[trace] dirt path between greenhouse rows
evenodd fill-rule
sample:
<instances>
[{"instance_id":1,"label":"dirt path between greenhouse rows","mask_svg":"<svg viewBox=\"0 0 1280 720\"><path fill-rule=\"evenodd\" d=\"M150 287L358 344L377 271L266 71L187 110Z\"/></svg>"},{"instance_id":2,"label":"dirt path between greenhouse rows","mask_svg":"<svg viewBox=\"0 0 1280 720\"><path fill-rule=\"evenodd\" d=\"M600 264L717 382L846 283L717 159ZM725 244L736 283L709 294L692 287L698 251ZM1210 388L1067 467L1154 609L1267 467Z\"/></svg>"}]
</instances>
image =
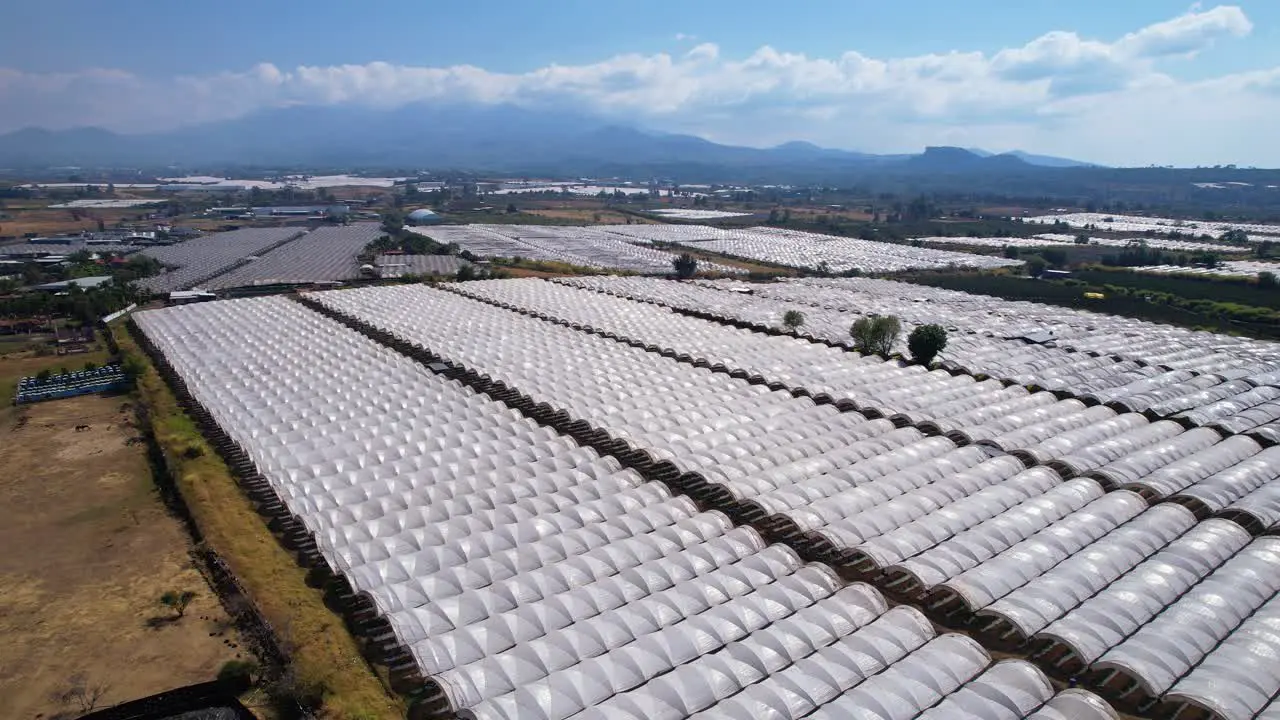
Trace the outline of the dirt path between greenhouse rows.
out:
<instances>
[{"instance_id":1,"label":"dirt path between greenhouse rows","mask_svg":"<svg viewBox=\"0 0 1280 720\"><path fill-rule=\"evenodd\" d=\"M103 688L97 708L214 678L221 664L240 655L249 660L215 595L189 559L190 540L180 522L166 510L153 482L144 443L138 441L129 397L103 397L94 395L0 410L0 608L0 694L6 717L28 719L81 714L78 698L63 702L52 697L81 681L86 689ZM169 590L197 592L181 620L158 601Z\"/></svg>"}]
</instances>

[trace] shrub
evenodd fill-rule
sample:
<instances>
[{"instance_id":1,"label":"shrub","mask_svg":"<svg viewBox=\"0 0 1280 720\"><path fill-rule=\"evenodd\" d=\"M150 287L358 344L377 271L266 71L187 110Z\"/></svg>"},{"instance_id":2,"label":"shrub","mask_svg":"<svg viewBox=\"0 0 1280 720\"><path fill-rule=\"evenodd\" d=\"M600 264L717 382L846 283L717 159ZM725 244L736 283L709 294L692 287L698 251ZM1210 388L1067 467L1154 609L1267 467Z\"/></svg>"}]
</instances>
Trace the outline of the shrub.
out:
<instances>
[{"instance_id":1,"label":"shrub","mask_svg":"<svg viewBox=\"0 0 1280 720\"><path fill-rule=\"evenodd\" d=\"M245 688L253 684L253 680L259 669L256 662L243 660L230 660L223 664L217 673L217 680L233 689L238 690Z\"/></svg>"},{"instance_id":2,"label":"shrub","mask_svg":"<svg viewBox=\"0 0 1280 720\"><path fill-rule=\"evenodd\" d=\"M929 367L938 354L944 349L947 343L947 334L945 328L936 324L927 324L916 327L910 334L908 338L908 348L914 360L924 366Z\"/></svg>"},{"instance_id":3,"label":"shrub","mask_svg":"<svg viewBox=\"0 0 1280 720\"><path fill-rule=\"evenodd\" d=\"M675 273L678 278L685 279L693 277L696 273L698 264L696 259L690 253L684 253L673 259L673 266Z\"/></svg>"},{"instance_id":4,"label":"shrub","mask_svg":"<svg viewBox=\"0 0 1280 720\"><path fill-rule=\"evenodd\" d=\"M324 682L304 677L295 667L289 666L280 677L266 689L278 718L298 718L315 716L322 707L329 690Z\"/></svg>"},{"instance_id":5,"label":"shrub","mask_svg":"<svg viewBox=\"0 0 1280 720\"><path fill-rule=\"evenodd\" d=\"M1034 278L1038 278L1042 276L1048 264L1046 260L1038 255L1027 258L1026 263L1027 270L1029 275Z\"/></svg>"},{"instance_id":6,"label":"shrub","mask_svg":"<svg viewBox=\"0 0 1280 720\"><path fill-rule=\"evenodd\" d=\"M782 318L782 324L790 331L794 332L805 323L805 319L804 315L801 311L792 309L785 312Z\"/></svg>"},{"instance_id":7,"label":"shrub","mask_svg":"<svg viewBox=\"0 0 1280 720\"><path fill-rule=\"evenodd\" d=\"M181 592L174 590L164 592L159 599L160 604L174 611L177 618L182 618L185 614L187 608L197 595L197 593L189 590Z\"/></svg>"}]
</instances>

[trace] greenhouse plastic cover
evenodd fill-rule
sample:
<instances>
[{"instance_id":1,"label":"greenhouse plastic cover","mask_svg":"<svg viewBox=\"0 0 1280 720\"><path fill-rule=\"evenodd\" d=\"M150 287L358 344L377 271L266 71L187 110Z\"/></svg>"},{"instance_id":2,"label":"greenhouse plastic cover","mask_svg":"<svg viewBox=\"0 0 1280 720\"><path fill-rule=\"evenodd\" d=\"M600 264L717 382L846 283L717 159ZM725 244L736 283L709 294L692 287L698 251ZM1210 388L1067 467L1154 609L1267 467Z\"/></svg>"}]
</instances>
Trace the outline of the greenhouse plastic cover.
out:
<instances>
[{"instance_id":1,"label":"greenhouse plastic cover","mask_svg":"<svg viewBox=\"0 0 1280 720\"><path fill-rule=\"evenodd\" d=\"M1085 693L1046 694L1031 667L997 665L967 638L915 632L924 619L903 607L891 610L868 585L843 586L834 574L689 501L507 408L288 299L263 298L142 312L136 322L186 381L192 394L243 449L313 536L326 560L376 605L420 667L442 686L453 705L476 717L687 717L797 716L837 717L878 707L888 717L913 717L929 708L994 717L1057 717L1054 712L1110 712ZM1214 442L1209 431L1070 401L1027 404L1028 423L992 430L992 443L975 446L791 396L616 342L436 290L406 286L313 294L326 305L364 318L590 422L684 469L694 469L756 504L927 588L943 588L1042 641L1063 641L1087 661L1129 672L1155 691L1196 704L1222 703L1205 689L1241 680L1229 668L1249 664L1251 621L1276 593L1259 568L1275 567L1277 553L1227 519L1199 522L1180 504L1154 506L1116 484L1199 501L1215 511L1273 517L1271 452L1240 436ZM875 641L881 665L860 675L836 672L841 650ZM1195 633L1166 619L1220 607L1221 625ZM927 391L952 404L975 384L970 381ZM908 382L876 397L916 403ZM927 388L946 379L918 372L901 376ZM897 379L893 365L874 362L865 367ZM1184 659L1150 661L1147 648ZM965 404L955 417L983 417ZM1019 456L1048 463L1027 470ZM1063 477L1086 471L1106 480Z\"/></svg>"}]
</instances>

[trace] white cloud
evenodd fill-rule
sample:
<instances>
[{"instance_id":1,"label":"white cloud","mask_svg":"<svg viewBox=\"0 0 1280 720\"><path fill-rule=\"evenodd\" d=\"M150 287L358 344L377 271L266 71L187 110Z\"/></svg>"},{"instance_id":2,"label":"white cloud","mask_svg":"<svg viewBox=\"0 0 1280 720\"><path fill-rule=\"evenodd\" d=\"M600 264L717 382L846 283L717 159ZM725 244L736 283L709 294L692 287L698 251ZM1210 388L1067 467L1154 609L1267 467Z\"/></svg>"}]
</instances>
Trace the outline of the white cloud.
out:
<instances>
[{"instance_id":1,"label":"white cloud","mask_svg":"<svg viewBox=\"0 0 1280 720\"><path fill-rule=\"evenodd\" d=\"M701 42L682 54L622 54L593 64L548 66L523 73L495 73L475 66L417 67L377 62L359 65L280 67L264 63L243 72L154 80L108 69L66 74L32 74L0 68L0 131L31 125L58 127L96 125L124 131L146 131L240 116L260 109L298 105L358 104L382 108L435 100L578 109L657 128L698 133L717 140L760 145L801 138L833 146L882 151L908 151L926 144L948 143L1074 154L1103 162L1152 163L1236 162L1280 165L1280 149L1260 121L1280 111L1280 69L1264 69L1191 83L1177 80L1161 70L1168 59L1191 58L1220 41L1249 35L1253 24L1237 6L1221 6L1206 10L1195 7L1181 16L1142 28L1109 42L1059 30L994 53L954 52L899 58L873 58L852 50L834 58L819 58L766 46L745 57L725 58L716 44ZM697 38L681 33L675 39L692 43Z\"/></svg>"},{"instance_id":2,"label":"white cloud","mask_svg":"<svg viewBox=\"0 0 1280 720\"><path fill-rule=\"evenodd\" d=\"M1197 8L1177 18L1154 24L1125 36L1115 44L1117 51L1128 56L1151 58L1178 55L1192 55L1210 46L1219 39L1230 37L1242 37L1252 32L1253 24L1238 6L1220 6L1201 13Z\"/></svg>"}]
</instances>

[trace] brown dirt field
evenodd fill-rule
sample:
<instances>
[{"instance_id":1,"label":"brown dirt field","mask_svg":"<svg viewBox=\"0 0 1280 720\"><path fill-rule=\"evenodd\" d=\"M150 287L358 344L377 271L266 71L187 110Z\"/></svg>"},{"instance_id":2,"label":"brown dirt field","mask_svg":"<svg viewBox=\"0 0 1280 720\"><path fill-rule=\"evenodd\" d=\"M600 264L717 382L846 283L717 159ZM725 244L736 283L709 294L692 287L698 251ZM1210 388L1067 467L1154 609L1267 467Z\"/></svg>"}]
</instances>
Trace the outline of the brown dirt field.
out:
<instances>
[{"instance_id":1,"label":"brown dirt field","mask_svg":"<svg viewBox=\"0 0 1280 720\"><path fill-rule=\"evenodd\" d=\"M531 209L524 211L528 214L565 221L573 223L608 224L625 224L630 216L633 224L648 224L647 220L626 215L620 212L588 208L567 208L545 208ZM600 218L597 222L595 218L598 214Z\"/></svg>"},{"instance_id":2,"label":"brown dirt field","mask_svg":"<svg viewBox=\"0 0 1280 720\"><path fill-rule=\"evenodd\" d=\"M8 718L32 718L78 711L53 701L49 695L67 687L70 678L80 673L89 685L103 684L107 689L98 708L216 677L222 662L250 654L241 647L220 604L188 557L190 541L179 521L167 512L153 483L143 444L126 445L127 440L140 434L133 426L128 397L84 396L10 409L0 416L0 468L0 548L0 628L0 695ZM157 602L167 590L198 592L182 620L167 620L173 614ZM2 360L0 366L8 375L12 364L30 361ZM89 431L74 431L80 423L90 425Z\"/></svg>"},{"instance_id":3,"label":"brown dirt field","mask_svg":"<svg viewBox=\"0 0 1280 720\"><path fill-rule=\"evenodd\" d=\"M791 208L792 219L797 221L814 222L818 216L826 215L832 218L853 221L871 221L873 216L862 211L850 209L842 210L835 210L819 207L802 207L798 208Z\"/></svg>"},{"instance_id":4,"label":"brown dirt field","mask_svg":"<svg viewBox=\"0 0 1280 720\"><path fill-rule=\"evenodd\" d=\"M11 218L0 222L0 235L6 236L21 237L27 233L36 233L41 235L97 229L97 221L86 214L82 214L81 219L77 221L69 210L42 210L27 210L9 211Z\"/></svg>"},{"instance_id":5,"label":"brown dirt field","mask_svg":"<svg viewBox=\"0 0 1280 720\"><path fill-rule=\"evenodd\" d=\"M522 268L514 268L509 267L503 268L511 278L527 278L529 277L542 278L566 277L561 273L555 273Z\"/></svg>"},{"instance_id":6,"label":"brown dirt field","mask_svg":"<svg viewBox=\"0 0 1280 720\"><path fill-rule=\"evenodd\" d=\"M79 211L81 219L76 221L70 209L21 209L8 208L3 211L11 215L10 219L0 220L0 236L9 236L20 238L27 233L35 233L39 235L48 235L86 231L97 231L99 218L109 227L127 218L134 218L148 211L142 208L120 209L83 209Z\"/></svg>"},{"instance_id":7,"label":"brown dirt field","mask_svg":"<svg viewBox=\"0 0 1280 720\"><path fill-rule=\"evenodd\" d=\"M1022 216L1035 216L1039 215L1050 214L1049 210L1033 208L1028 208L1020 206L995 206L979 208L979 212L986 215L1015 217Z\"/></svg>"}]
</instances>

